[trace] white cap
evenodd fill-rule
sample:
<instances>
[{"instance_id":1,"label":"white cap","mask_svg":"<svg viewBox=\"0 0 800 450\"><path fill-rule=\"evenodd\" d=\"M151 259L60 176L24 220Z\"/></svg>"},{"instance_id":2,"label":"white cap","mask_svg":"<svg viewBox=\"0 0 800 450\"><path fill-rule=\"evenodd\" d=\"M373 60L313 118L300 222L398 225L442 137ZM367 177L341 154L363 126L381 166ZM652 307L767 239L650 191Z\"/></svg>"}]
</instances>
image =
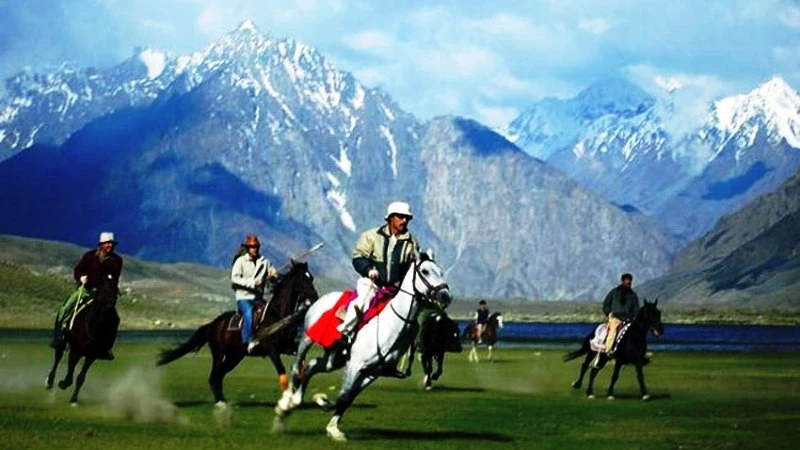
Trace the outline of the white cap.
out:
<instances>
[{"instance_id":1,"label":"white cap","mask_svg":"<svg viewBox=\"0 0 800 450\"><path fill-rule=\"evenodd\" d=\"M394 214L407 216L412 219L413 217L410 206L407 202L396 201L388 204L385 220L388 220L390 216Z\"/></svg>"},{"instance_id":2,"label":"white cap","mask_svg":"<svg viewBox=\"0 0 800 450\"><path fill-rule=\"evenodd\" d=\"M101 232L99 238L99 243L111 242L116 243L115 237L113 232Z\"/></svg>"}]
</instances>

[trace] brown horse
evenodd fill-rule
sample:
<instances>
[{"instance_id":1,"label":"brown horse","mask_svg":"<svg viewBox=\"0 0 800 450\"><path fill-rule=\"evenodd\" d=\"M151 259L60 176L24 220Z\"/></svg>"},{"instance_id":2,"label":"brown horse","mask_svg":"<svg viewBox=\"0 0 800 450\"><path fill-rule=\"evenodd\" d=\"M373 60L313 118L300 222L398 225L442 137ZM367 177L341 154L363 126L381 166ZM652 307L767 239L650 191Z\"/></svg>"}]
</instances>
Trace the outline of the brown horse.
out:
<instances>
[{"instance_id":1,"label":"brown horse","mask_svg":"<svg viewBox=\"0 0 800 450\"><path fill-rule=\"evenodd\" d=\"M295 341L297 330L296 326L287 326L259 341L259 345L249 354L242 340L240 329L230 330L228 325L236 312L228 311L220 315L212 321L202 326L184 343L172 349L162 351L157 362L159 366L172 362L191 352L195 352L208 342L212 358L212 367L209 378L209 383L217 406L224 406L226 401L223 392L223 378L239 364L245 356L269 357L279 376L279 383L283 391L288 385L286 370L280 358L280 354L293 354L297 351ZM307 263L294 263L287 274L280 276L275 286L273 295L267 306L264 318L259 327L254 330L254 336L259 337L258 331L264 327L271 325L292 314L300 306L304 306L317 300L318 294L313 283L313 276L309 273Z\"/></svg>"},{"instance_id":2,"label":"brown horse","mask_svg":"<svg viewBox=\"0 0 800 450\"><path fill-rule=\"evenodd\" d=\"M115 307L118 294L118 290L109 279L100 284L92 293L90 301L78 303L78 308L70 325L64 334L64 338L56 345L54 363L46 379L46 389L52 389L58 366L68 345L69 346L68 369L63 380L57 384L63 391L72 385L74 371L80 359L84 357L84 363L77 377L76 384L70 401L73 405L77 405L79 392L84 383L87 372L95 361L112 347L116 336L119 320Z\"/></svg>"},{"instance_id":3,"label":"brown horse","mask_svg":"<svg viewBox=\"0 0 800 450\"><path fill-rule=\"evenodd\" d=\"M502 313L496 312L490 316L483 332L482 336L478 336L478 328L474 322L467 325L463 333L463 336L472 340L472 347L469 353L468 358L470 362L479 362L480 360L476 347L480 341L488 347L488 360L492 360L493 356L493 347L498 339L498 330L503 327Z\"/></svg>"}]
</instances>

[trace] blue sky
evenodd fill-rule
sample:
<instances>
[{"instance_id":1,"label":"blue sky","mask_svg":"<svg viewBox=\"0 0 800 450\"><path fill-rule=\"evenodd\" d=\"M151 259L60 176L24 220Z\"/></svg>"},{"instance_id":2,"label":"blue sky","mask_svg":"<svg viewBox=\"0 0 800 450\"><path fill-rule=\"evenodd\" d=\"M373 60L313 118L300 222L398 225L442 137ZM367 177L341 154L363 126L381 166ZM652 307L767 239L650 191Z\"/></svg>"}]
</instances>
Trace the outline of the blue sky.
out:
<instances>
[{"instance_id":1,"label":"blue sky","mask_svg":"<svg viewBox=\"0 0 800 450\"><path fill-rule=\"evenodd\" d=\"M570 97L594 80L614 76L627 77L654 93L664 92L663 86L682 85L698 101L746 91L778 74L800 89L800 0L706 0L638 1L634 0L424 1L301 0L296 2L261 0L0 0L0 76L5 78L27 66L35 69L69 60L99 66L111 65L129 56L135 46L154 47L177 55L198 50L249 18L263 32L296 39L318 49L342 69L353 72L364 85L386 89L403 108L424 119L445 113L475 118L495 127L503 127L524 107L545 96Z\"/></svg>"}]
</instances>

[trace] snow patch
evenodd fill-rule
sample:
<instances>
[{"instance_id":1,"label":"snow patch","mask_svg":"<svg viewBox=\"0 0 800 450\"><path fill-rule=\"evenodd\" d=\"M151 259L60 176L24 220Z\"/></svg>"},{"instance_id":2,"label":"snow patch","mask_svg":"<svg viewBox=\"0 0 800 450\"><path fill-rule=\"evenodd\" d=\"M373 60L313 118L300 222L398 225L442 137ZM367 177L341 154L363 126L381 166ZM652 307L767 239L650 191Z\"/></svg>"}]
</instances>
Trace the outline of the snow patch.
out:
<instances>
[{"instance_id":1,"label":"snow patch","mask_svg":"<svg viewBox=\"0 0 800 450\"><path fill-rule=\"evenodd\" d=\"M150 49L146 49L139 54L139 59L144 63L147 68L148 76L149 79L154 79L162 74L166 65L166 58L164 53Z\"/></svg>"},{"instance_id":2,"label":"snow patch","mask_svg":"<svg viewBox=\"0 0 800 450\"><path fill-rule=\"evenodd\" d=\"M339 188L340 186L340 181L331 173L326 171L325 174L331 184L334 188Z\"/></svg>"},{"instance_id":3,"label":"snow patch","mask_svg":"<svg viewBox=\"0 0 800 450\"><path fill-rule=\"evenodd\" d=\"M388 127L381 125L379 128L381 133L386 140L390 148L391 166L393 174L396 178L398 172L397 167L397 148L394 139L393 135Z\"/></svg>"},{"instance_id":4,"label":"snow patch","mask_svg":"<svg viewBox=\"0 0 800 450\"><path fill-rule=\"evenodd\" d=\"M378 104L382 110L384 114L389 120L390 121L394 121L395 117L394 115L389 108L388 108L382 103Z\"/></svg>"},{"instance_id":5,"label":"snow patch","mask_svg":"<svg viewBox=\"0 0 800 450\"><path fill-rule=\"evenodd\" d=\"M354 109L355 110L359 110L364 106L365 98L365 91L360 85L356 84L354 94L352 100L351 98L351 103Z\"/></svg>"},{"instance_id":6,"label":"snow patch","mask_svg":"<svg viewBox=\"0 0 800 450\"><path fill-rule=\"evenodd\" d=\"M339 218L343 225L354 233L356 229L355 223L352 216L346 208L346 195L342 192L336 189L331 189L326 192L326 197L333 205L339 214Z\"/></svg>"},{"instance_id":7,"label":"snow patch","mask_svg":"<svg viewBox=\"0 0 800 450\"><path fill-rule=\"evenodd\" d=\"M345 149L344 148L340 148L339 158L337 159L332 156L330 157L342 171L350 178L351 174L352 164Z\"/></svg>"}]
</instances>

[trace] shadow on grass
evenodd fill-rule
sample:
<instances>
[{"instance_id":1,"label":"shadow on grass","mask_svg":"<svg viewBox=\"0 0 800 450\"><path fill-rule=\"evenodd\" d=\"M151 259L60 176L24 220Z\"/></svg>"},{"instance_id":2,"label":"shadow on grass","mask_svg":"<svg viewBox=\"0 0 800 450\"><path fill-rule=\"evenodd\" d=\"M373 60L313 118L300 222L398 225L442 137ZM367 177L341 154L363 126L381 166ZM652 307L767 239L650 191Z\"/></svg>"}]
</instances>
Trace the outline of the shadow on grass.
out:
<instances>
[{"instance_id":1,"label":"shadow on grass","mask_svg":"<svg viewBox=\"0 0 800 450\"><path fill-rule=\"evenodd\" d=\"M633 394L629 393L620 394L614 393L615 399L622 400L636 400L641 401L641 396L637 394ZM656 394L650 394L650 398L649 401L659 401L668 400L672 398L670 393L660 393Z\"/></svg>"},{"instance_id":2,"label":"shadow on grass","mask_svg":"<svg viewBox=\"0 0 800 450\"><path fill-rule=\"evenodd\" d=\"M267 408L271 409L275 407L276 403L273 401L245 401L241 402L235 402L229 403L231 407L242 408ZM177 401L173 403L179 408L191 408L204 407L213 408L215 403L208 401L193 400L195 401ZM312 402L305 402L297 408L298 410L320 409L319 406ZM365 404L358 403L351 405L351 408L358 409L370 409L378 407L374 404Z\"/></svg>"},{"instance_id":3,"label":"shadow on grass","mask_svg":"<svg viewBox=\"0 0 800 450\"><path fill-rule=\"evenodd\" d=\"M460 387L441 385L434 384L431 391L454 392L460 392L477 393L486 392L486 389L482 388L472 387Z\"/></svg>"},{"instance_id":4,"label":"shadow on grass","mask_svg":"<svg viewBox=\"0 0 800 450\"><path fill-rule=\"evenodd\" d=\"M449 439L469 441L507 442L514 442L514 439L504 434L487 432L483 433L453 430L449 431L424 431L402 430L396 430L380 428L367 428L352 432L360 436L355 439L372 440L426 440Z\"/></svg>"}]
</instances>

